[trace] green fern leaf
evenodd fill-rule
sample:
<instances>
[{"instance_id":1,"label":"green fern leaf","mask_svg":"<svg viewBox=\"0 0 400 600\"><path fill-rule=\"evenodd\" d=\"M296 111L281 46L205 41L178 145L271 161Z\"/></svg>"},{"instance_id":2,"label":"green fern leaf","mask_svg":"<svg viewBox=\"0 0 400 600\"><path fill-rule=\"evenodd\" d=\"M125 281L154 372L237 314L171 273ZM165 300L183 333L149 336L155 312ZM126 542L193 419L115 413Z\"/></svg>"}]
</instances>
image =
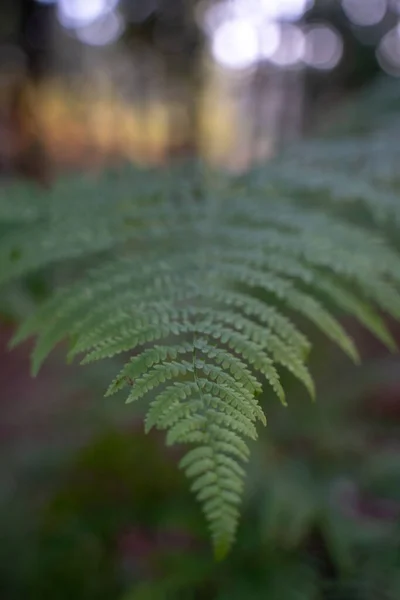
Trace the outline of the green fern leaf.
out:
<instances>
[{"instance_id":1,"label":"green fern leaf","mask_svg":"<svg viewBox=\"0 0 400 600\"><path fill-rule=\"evenodd\" d=\"M290 371L314 398L314 385L307 366L311 345L302 322L315 326L355 361L359 360L357 349L335 312L351 315L392 350L396 347L380 312L400 319L400 257L397 239L400 225L400 204L397 165L399 154L393 131L388 128L359 139L311 140L287 151L267 166L240 177L221 177L207 173L201 165L154 171L128 168L96 178L73 176L59 180L50 192L42 192L23 184L5 186L0 193L0 283L7 286L11 280L42 269L57 273L62 281L64 267L72 267L77 280L52 295L23 323L13 338L12 346L35 335L32 370L35 374L57 343L68 340L68 359L79 356L84 365L112 357L121 363L105 394L124 393L127 402L148 402L145 431L155 428L165 431L167 444L185 444L185 453L180 463L202 507L218 558L224 556L233 542L238 524L250 440L256 439L258 422L265 424L269 389L285 404L285 393L280 378L280 367ZM264 381L267 393L261 401Z\"/></svg>"}]
</instances>

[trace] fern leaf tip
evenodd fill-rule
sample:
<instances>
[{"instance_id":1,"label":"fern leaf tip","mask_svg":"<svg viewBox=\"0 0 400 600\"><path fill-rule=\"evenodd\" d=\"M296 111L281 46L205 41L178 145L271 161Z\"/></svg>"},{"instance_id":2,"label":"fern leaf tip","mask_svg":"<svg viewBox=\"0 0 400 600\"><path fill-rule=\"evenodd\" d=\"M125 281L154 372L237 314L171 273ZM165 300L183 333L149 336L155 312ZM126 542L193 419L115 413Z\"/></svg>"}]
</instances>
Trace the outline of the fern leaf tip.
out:
<instances>
[{"instance_id":1,"label":"fern leaf tip","mask_svg":"<svg viewBox=\"0 0 400 600\"><path fill-rule=\"evenodd\" d=\"M44 361L40 359L38 359L32 358L30 372L32 377L35 378L37 377L40 371Z\"/></svg>"},{"instance_id":2,"label":"fern leaf tip","mask_svg":"<svg viewBox=\"0 0 400 600\"><path fill-rule=\"evenodd\" d=\"M216 562L221 562L225 560L228 556L231 550L233 542L233 540L223 539L215 542L213 547L214 553L214 558Z\"/></svg>"},{"instance_id":3,"label":"fern leaf tip","mask_svg":"<svg viewBox=\"0 0 400 600\"><path fill-rule=\"evenodd\" d=\"M14 349L23 342L27 339L28 339L29 335L25 332L23 327L19 327L8 342L7 346L10 350Z\"/></svg>"}]
</instances>

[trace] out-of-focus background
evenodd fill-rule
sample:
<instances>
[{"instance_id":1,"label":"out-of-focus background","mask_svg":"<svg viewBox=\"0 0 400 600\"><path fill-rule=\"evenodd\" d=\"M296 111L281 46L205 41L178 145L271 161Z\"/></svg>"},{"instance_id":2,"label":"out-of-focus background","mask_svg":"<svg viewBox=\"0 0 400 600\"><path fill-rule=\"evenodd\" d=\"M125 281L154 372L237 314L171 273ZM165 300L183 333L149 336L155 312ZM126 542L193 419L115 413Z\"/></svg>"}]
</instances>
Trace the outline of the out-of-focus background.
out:
<instances>
[{"instance_id":1,"label":"out-of-focus background","mask_svg":"<svg viewBox=\"0 0 400 600\"><path fill-rule=\"evenodd\" d=\"M201 514L176 466L176 453L166 453L161 436L143 436L140 411L103 398L103 390L115 371L114 365L82 369L64 366L62 347L34 381L29 375L29 344L10 353L5 349L16 323L46 291L41 280L26 281L30 294L15 292L0 315L0 594L6 600L93 600L224 599L313 600L398 600L400 592L400 361L349 322L365 363L357 370L327 343L319 341L311 366L317 380L318 403L312 406L295 385L289 394L290 410L269 406L269 426L253 449L239 538L233 553L222 566L213 563ZM237 172L267 160L285 144L332 127L365 88L375 83L379 98L380 77L400 77L400 0L2 0L0 11L0 180L23 178L47 187L62 172L98 169L123 161L157 165L199 155L226 170ZM392 329L400 344L400 330Z\"/></svg>"},{"instance_id":2,"label":"out-of-focus background","mask_svg":"<svg viewBox=\"0 0 400 600\"><path fill-rule=\"evenodd\" d=\"M298 137L318 122L330 120L333 108L382 70L396 77L400 72L399 20L400 2L393 0L145 0L3 0L0 27L1 152L0 165L4 168L15 165L34 138L53 167L93 166L124 158L142 162L159 163L174 155L201 153L212 160L235 169L243 169L256 160L264 160L281 141Z\"/></svg>"}]
</instances>

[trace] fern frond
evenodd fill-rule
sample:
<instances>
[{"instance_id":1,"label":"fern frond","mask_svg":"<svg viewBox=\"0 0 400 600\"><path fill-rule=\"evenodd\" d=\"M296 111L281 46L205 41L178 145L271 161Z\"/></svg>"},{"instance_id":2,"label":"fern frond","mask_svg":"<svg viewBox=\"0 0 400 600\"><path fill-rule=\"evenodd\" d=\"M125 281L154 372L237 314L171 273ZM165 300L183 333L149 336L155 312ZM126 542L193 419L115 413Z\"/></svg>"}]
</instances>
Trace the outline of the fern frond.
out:
<instances>
[{"instance_id":1,"label":"fern frond","mask_svg":"<svg viewBox=\"0 0 400 600\"><path fill-rule=\"evenodd\" d=\"M166 430L167 443L189 445L180 465L192 482L192 489L201 504L209 525L217 556L223 556L235 538L245 474L243 464L249 459L249 441L257 438L257 423L267 424L260 401L263 382L285 404L279 369L287 369L314 397L314 385L306 364L312 346L300 323L306 322L318 328L356 362L359 354L336 312L354 317L392 350L396 347L380 312L400 318L400 257L397 239L400 222L400 184L397 172L398 151L393 132L387 128L363 138L314 140L288 151L275 161L242 177L230 178L207 173L199 165L156 172L130 168L96 178L79 176L62 179L47 193L20 184L3 188L0 194L0 280L2 284L36 270L53 268L62 277L64 265L73 265L77 280L48 299L17 331L13 344L36 335L31 367L35 374L55 345L68 339L70 360L79 355L84 364L119 356L122 363L106 394L125 393L128 402L145 401L149 403L144 428Z\"/></svg>"}]
</instances>

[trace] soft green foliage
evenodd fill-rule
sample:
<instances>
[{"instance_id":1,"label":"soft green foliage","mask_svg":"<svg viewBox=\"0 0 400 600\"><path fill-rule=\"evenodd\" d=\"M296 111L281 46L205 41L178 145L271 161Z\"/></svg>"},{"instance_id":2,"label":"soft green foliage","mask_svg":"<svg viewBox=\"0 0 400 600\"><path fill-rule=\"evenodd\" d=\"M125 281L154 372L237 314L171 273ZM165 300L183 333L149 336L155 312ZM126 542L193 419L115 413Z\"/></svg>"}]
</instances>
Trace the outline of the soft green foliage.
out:
<instances>
[{"instance_id":1,"label":"soft green foliage","mask_svg":"<svg viewBox=\"0 0 400 600\"><path fill-rule=\"evenodd\" d=\"M184 443L191 447L180 462L207 517L217 557L223 557L234 540L244 482L243 465L249 458L248 440L257 438L256 422L267 422L258 398L264 381L284 405L285 395L279 378L282 366L301 382L313 398L315 391L307 366L310 343L296 323L308 320L336 343L355 361L359 361L355 344L332 313L335 308L356 318L391 349L395 345L378 312L382 311L400 318L400 257L393 242L400 219L399 179L397 172L400 150L393 142L393 131L382 129L362 138L307 142L265 167L239 178L221 177L200 166L185 165L180 170L151 172L129 168L100 177L76 176L57 181L49 193L21 184L3 188L0 199L0 282L53 266L53 273L61 276L64 262L74 260L76 281L55 293L21 326L14 339L15 344L35 334L37 340L32 359L34 374L58 342L68 339L70 360L81 354L83 364L123 355L125 363L107 390L108 395L124 390L129 403L144 398L150 401L145 428L167 430L167 444Z\"/></svg>"}]
</instances>

